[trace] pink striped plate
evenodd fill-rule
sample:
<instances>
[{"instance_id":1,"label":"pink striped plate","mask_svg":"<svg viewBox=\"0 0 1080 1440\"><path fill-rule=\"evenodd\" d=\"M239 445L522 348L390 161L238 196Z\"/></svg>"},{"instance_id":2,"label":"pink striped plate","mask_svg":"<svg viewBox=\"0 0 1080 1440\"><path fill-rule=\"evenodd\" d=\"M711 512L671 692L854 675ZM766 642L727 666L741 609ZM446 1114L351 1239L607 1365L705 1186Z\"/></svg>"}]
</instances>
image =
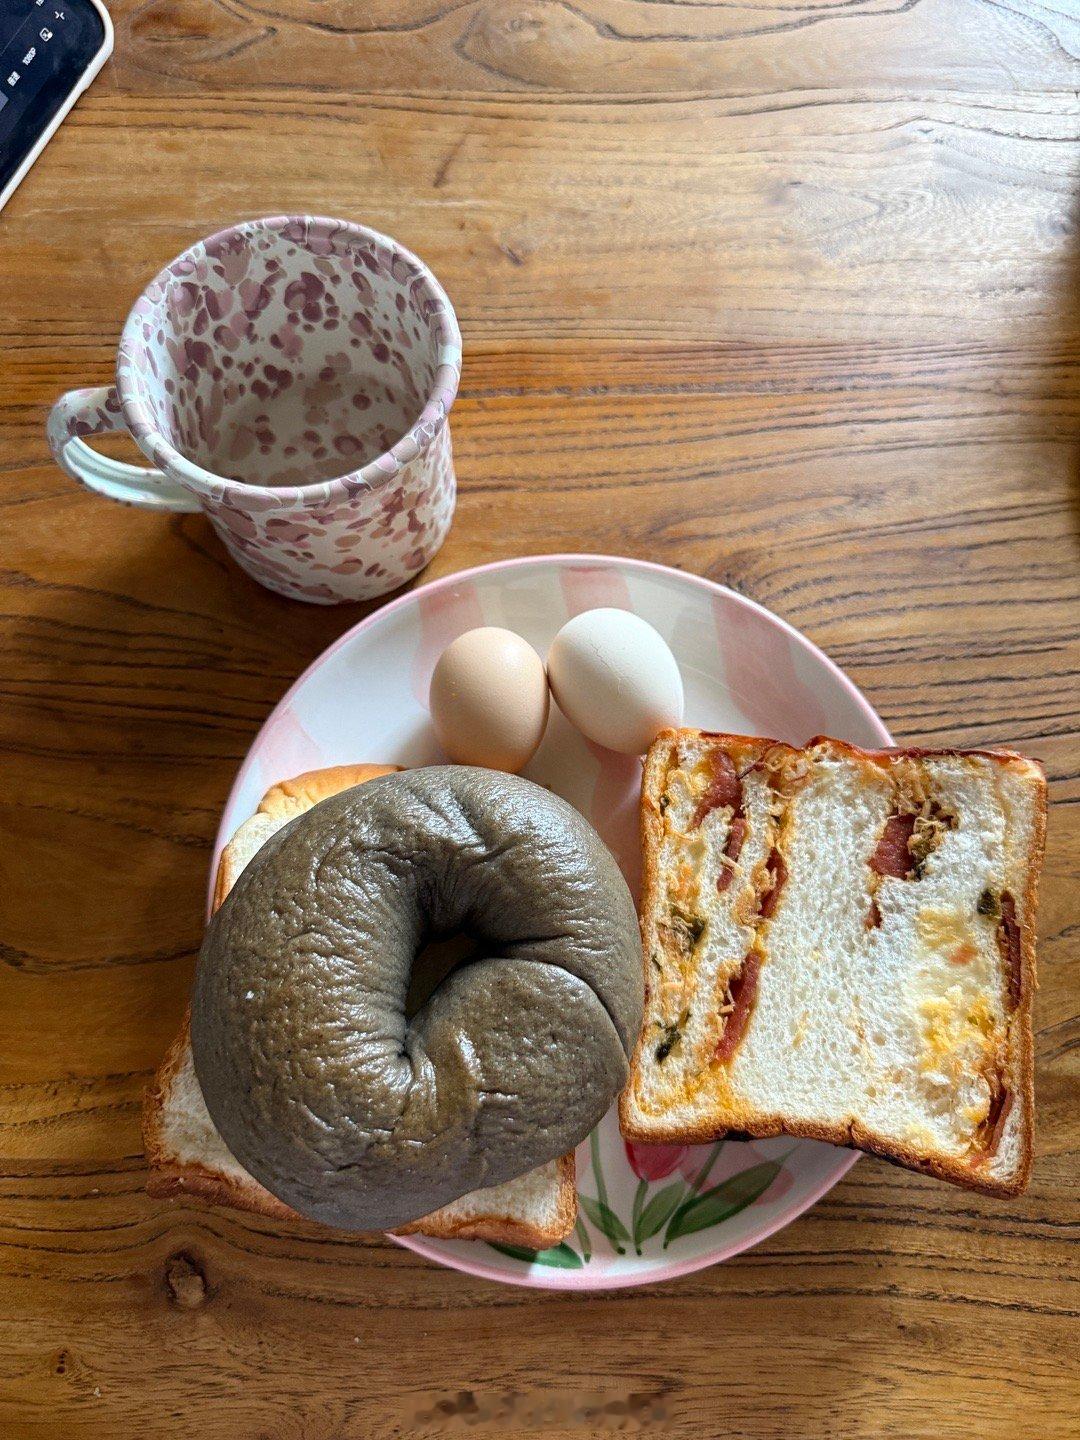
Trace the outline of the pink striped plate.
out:
<instances>
[{"instance_id":1,"label":"pink striped plate","mask_svg":"<svg viewBox=\"0 0 1080 1440\"><path fill-rule=\"evenodd\" d=\"M481 624L503 625L524 635L543 654L566 618L596 605L622 607L643 616L665 636L680 664L686 689L686 723L704 728L770 736L800 743L819 731L868 746L892 743L884 724L849 679L803 636L762 607L711 581L645 562L604 556L555 555L496 563L434 581L387 604L333 643L292 686L264 724L242 766L222 816L217 851L255 809L264 790L279 780L316 767L362 761L421 765L442 760L427 718L427 687L436 658L453 636ZM581 1218L567 1243L539 1253L409 1236L398 1243L441 1264L493 1280L546 1288L589 1290L668 1280L731 1257L786 1225L823 1195L854 1164L854 1154L822 1144L785 1139L698 1147L624 1145L613 1109L577 1154ZM633 888L638 886L637 813L640 761L606 752L584 740L555 710L541 749L524 773L569 799L592 821L619 860Z\"/></svg>"}]
</instances>

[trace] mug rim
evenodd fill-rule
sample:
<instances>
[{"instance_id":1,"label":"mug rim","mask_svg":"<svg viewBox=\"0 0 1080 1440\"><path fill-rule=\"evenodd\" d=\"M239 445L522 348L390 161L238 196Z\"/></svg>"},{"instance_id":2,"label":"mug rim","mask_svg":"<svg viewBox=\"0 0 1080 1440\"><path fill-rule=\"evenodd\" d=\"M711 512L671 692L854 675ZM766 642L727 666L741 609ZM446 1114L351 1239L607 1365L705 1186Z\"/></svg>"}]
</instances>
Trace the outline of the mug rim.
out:
<instances>
[{"instance_id":1,"label":"mug rim","mask_svg":"<svg viewBox=\"0 0 1080 1440\"><path fill-rule=\"evenodd\" d=\"M141 290L125 320L118 349L116 387L125 421L133 438L149 459L198 493L216 500L242 495L260 502L260 508L327 502L359 493L369 494L397 479L403 469L427 451L445 426L459 388L462 350L460 329L452 303L429 265L392 237L356 222L309 214L282 214L239 221L194 241L163 266ZM270 486L253 484L209 471L181 453L159 430L139 396L133 392L134 377L143 371L132 360L141 321L140 306L154 287L166 288L175 278L174 267L201 246L262 230L280 231L290 224L334 227L361 241L373 241L415 268L425 291L437 304L431 319L441 319L450 335L439 343L435 374L419 416L392 445L359 468L299 486Z\"/></svg>"}]
</instances>

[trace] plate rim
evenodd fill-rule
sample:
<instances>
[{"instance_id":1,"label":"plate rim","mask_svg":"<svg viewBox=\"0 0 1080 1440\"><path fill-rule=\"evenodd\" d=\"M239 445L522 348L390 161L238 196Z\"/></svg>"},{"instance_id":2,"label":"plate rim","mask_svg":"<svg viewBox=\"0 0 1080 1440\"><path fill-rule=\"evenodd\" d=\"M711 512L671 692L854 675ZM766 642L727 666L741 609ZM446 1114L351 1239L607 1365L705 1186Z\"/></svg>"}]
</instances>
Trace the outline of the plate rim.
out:
<instances>
[{"instance_id":1,"label":"plate rim","mask_svg":"<svg viewBox=\"0 0 1080 1440\"><path fill-rule=\"evenodd\" d=\"M336 653L359 634L426 594L491 573L529 567L555 567L584 564L602 568L627 568L660 575L723 596L779 628L826 669L871 726L879 730L883 747L894 743L888 727L858 686L830 656L794 625L762 604L718 581L662 563L606 553L554 552L489 561L449 573L412 587L371 611L326 646L302 671L271 708L248 745L225 800L215 836L207 888L206 917L211 913L217 863L229 837L225 835L225 821L255 759L255 751L264 732L307 680ZM428 1260L472 1277L529 1288L570 1292L598 1292L666 1282L717 1265L765 1241L817 1204L858 1162L861 1153L854 1150L837 1162L839 1167L809 1193L769 1221L753 1239L732 1241L728 1246L666 1266L661 1273L640 1275L632 1271L603 1277L583 1275L571 1284L567 1273L555 1270L541 1274L542 1266L516 1272L435 1248L442 1242L432 1237L385 1234L388 1240Z\"/></svg>"}]
</instances>

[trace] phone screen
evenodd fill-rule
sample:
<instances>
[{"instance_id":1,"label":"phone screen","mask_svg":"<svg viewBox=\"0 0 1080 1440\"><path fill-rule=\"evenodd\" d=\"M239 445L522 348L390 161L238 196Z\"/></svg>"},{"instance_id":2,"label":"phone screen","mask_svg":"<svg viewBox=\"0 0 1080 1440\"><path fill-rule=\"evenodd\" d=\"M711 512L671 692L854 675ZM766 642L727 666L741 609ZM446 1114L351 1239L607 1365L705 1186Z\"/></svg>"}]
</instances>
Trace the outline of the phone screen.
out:
<instances>
[{"instance_id":1,"label":"phone screen","mask_svg":"<svg viewBox=\"0 0 1080 1440\"><path fill-rule=\"evenodd\" d=\"M0 193L4 189L77 85L106 40L105 26L97 9L86 0L0 0Z\"/></svg>"}]
</instances>

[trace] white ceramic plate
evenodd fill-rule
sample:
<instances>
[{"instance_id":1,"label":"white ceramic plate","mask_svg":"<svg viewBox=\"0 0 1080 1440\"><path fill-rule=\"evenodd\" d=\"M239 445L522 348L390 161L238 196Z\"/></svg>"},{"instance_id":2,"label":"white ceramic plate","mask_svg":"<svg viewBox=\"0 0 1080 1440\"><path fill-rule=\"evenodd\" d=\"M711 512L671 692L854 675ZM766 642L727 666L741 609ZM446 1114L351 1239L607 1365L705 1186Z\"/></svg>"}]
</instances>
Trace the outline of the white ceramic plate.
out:
<instances>
[{"instance_id":1,"label":"white ceramic plate","mask_svg":"<svg viewBox=\"0 0 1080 1440\"><path fill-rule=\"evenodd\" d=\"M427 696L431 672L441 651L458 633L482 624L502 625L524 635L543 656L562 623L581 610L603 605L628 609L650 621L668 641L681 667L686 691L686 723L708 729L769 736L801 744L818 732L872 747L892 743L881 720L847 677L799 633L759 606L712 582L644 562L600 556L560 555L498 563L437 580L384 606L333 643L292 686L259 732L240 770L224 812L217 842L218 853L271 784L315 767L353 762L393 762L412 767L443 760L428 721ZM802 1213L854 1164L854 1154L821 1143L783 1139L698 1147L624 1145L613 1109L577 1154L582 1215L570 1241L536 1256L475 1242L404 1238L399 1243L444 1265L498 1281L585 1291L664 1280L716 1263L760 1241ZM524 773L575 803L609 844L635 892L639 881L637 811L641 761L607 752L584 740L554 708L545 741Z\"/></svg>"}]
</instances>

